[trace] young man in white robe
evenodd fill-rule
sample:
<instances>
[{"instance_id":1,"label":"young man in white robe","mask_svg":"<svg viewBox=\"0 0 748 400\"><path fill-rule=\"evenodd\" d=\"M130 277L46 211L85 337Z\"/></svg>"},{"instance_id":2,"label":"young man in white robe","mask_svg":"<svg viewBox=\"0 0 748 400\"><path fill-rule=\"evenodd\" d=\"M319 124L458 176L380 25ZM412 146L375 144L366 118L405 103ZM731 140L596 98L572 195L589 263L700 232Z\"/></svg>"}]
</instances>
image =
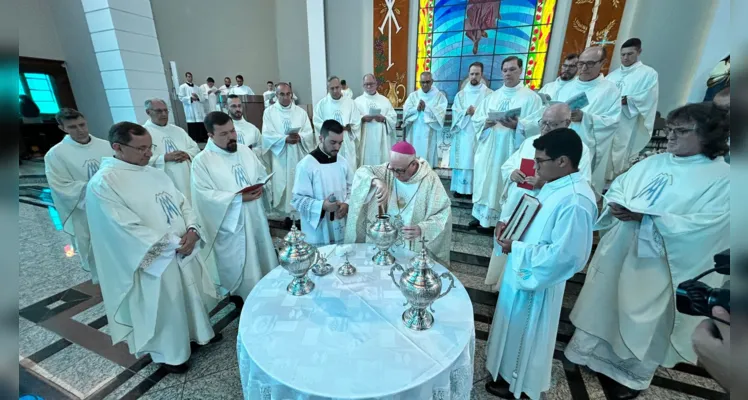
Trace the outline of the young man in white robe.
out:
<instances>
[{"instance_id":1,"label":"young man in white robe","mask_svg":"<svg viewBox=\"0 0 748 400\"><path fill-rule=\"evenodd\" d=\"M114 153L109 142L90 135L85 117L75 109L63 108L55 117L59 128L67 134L62 141L51 148L44 156L45 172L55 207L63 224L63 231L73 236L75 250L80 257L83 269L91 274L92 283L99 284L95 260L91 247L91 239L85 209L85 196L87 183L99 169L102 157L111 157Z\"/></svg>"},{"instance_id":2,"label":"young man in white robe","mask_svg":"<svg viewBox=\"0 0 748 400\"><path fill-rule=\"evenodd\" d=\"M263 117L262 138L262 147L264 154L270 157L271 167L274 174L273 178L271 202L273 211L284 216L289 216L292 212L291 200L297 165L300 160L315 148L314 135L307 111L293 104L293 92L287 83L280 82L276 87L277 103L265 110ZM290 226L290 218L285 222Z\"/></svg>"},{"instance_id":3,"label":"young man in white robe","mask_svg":"<svg viewBox=\"0 0 748 400\"><path fill-rule=\"evenodd\" d=\"M656 116L659 92L658 73L654 69L642 63L639 59L642 50L640 38L632 38L623 43L621 50L621 66L607 74L606 79L616 84L621 94L621 114L619 128L613 139L609 164L606 179L610 181L630 168L632 162L650 141Z\"/></svg>"},{"instance_id":4,"label":"young man in white robe","mask_svg":"<svg viewBox=\"0 0 748 400\"><path fill-rule=\"evenodd\" d=\"M257 157L248 147L239 145L233 121L227 114L217 111L208 114L204 122L210 139L204 150L194 158L192 166L192 197L198 218L205 233L204 239L206 243L202 256L206 263L215 265L223 292L240 297L242 301L234 300L240 305L260 279L278 265L278 259L274 248L262 199L264 187L242 193L241 191L265 178L267 173Z\"/></svg>"},{"instance_id":5,"label":"young man in white robe","mask_svg":"<svg viewBox=\"0 0 748 400\"><path fill-rule=\"evenodd\" d=\"M438 167L437 145L442 135L448 102L446 97L433 83L433 78L431 72L423 72L420 77L421 88L409 95L403 107L403 125L405 129L405 139L415 147L417 156L428 162L432 168Z\"/></svg>"},{"instance_id":6,"label":"young man in white robe","mask_svg":"<svg viewBox=\"0 0 748 400\"><path fill-rule=\"evenodd\" d=\"M499 297L487 347L487 368L493 379L486 384L486 391L503 398L521 398L523 393L531 399L540 399L541 393L550 389L553 356L566 281L583 269L590 255L593 239L593 225L597 217L596 196L578 168L582 153L582 141L572 129L562 128L547 133L534 141L536 176L545 183L537 195L541 207L518 241L496 240L503 252L508 254L507 268L500 285ZM497 237L507 225L503 224L497 228Z\"/></svg>"},{"instance_id":7,"label":"young man in white robe","mask_svg":"<svg viewBox=\"0 0 748 400\"><path fill-rule=\"evenodd\" d=\"M675 291L679 284L713 268L713 255L730 247L730 169L723 159L728 150L729 119L708 104L688 104L671 112L667 119L667 152L645 158L615 180L604 197L604 211L594 228L606 232L600 241L589 267L585 283L570 316L576 330L564 353L568 359L609 377L612 397L616 399L632 399L649 386L659 365L670 369L678 363L697 363L691 339L692 332L704 318L682 314L676 311ZM722 287L723 276L712 273L699 280L712 287Z\"/></svg>"},{"instance_id":8,"label":"young man in white robe","mask_svg":"<svg viewBox=\"0 0 748 400\"><path fill-rule=\"evenodd\" d=\"M154 362L162 364L169 373L187 372L191 341L201 345L221 339L219 334L215 336L208 313L217 304L214 281L200 259L198 246L204 234L189 203L164 172L149 166L152 146L151 136L143 126L128 122L119 122L109 130L109 140L115 153L113 158L104 158L100 170L89 182L86 195L86 211L90 227L93 251L102 268L98 270L101 289L113 344L126 340L130 351L136 358L149 354Z\"/></svg>"},{"instance_id":9,"label":"young man in white robe","mask_svg":"<svg viewBox=\"0 0 748 400\"><path fill-rule=\"evenodd\" d=\"M168 123L168 108L165 101L161 99L150 99L145 102L146 112L149 116L149 120L143 125L150 134L154 145L150 165L164 171L171 178L178 190L184 194L188 201L190 200L190 180L191 160L198 154L200 150L196 142L180 127Z\"/></svg>"},{"instance_id":10,"label":"young man in white robe","mask_svg":"<svg viewBox=\"0 0 748 400\"><path fill-rule=\"evenodd\" d=\"M238 144L248 147L259 157L263 157L262 146L262 136L260 131L255 125L250 122L245 120L243 116L243 109L241 99L238 95L232 95L227 95L227 108L229 112L229 115L233 121L233 125L236 131Z\"/></svg>"},{"instance_id":11,"label":"young man in white robe","mask_svg":"<svg viewBox=\"0 0 748 400\"><path fill-rule=\"evenodd\" d=\"M539 135L529 137L523 141L519 149L501 166L502 179L508 183L504 188L501 198L501 213L498 225L507 223L525 193L536 197L545 183L536 176L527 176L520 170L522 159L533 160L535 154L534 141L540 137L556 129L569 128L571 111L567 103L555 103L546 108L539 123L541 131ZM506 257L502 252L493 251L485 281L485 285L496 285L500 283L503 275ZM591 157L590 152L586 145L582 144L583 149L578 169L583 179L589 183L591 179ZM517 185L524 183L532 185L532 189L521 188Z\"/></svg>"},{"instance_id":12,"label":"young man in white robe","mask_svg":"<svg viewBox=\"0 0 748 400\"><path fill-rule=\"evenodd\" d=\"M198 123L202 122L205 116L205 107L203 103L204 99L202 92L199 87L195 86L193 82L193 77L191 72L186 72L185 75L186 82L179 86L177 91L177 95L183 105L186 121L189 123Z\"/></svg>"},{"instance_id":13,"label":"young man in white robe","mask_svg":"<svg viewBox=\"0 0 748 400\"><path fill-rule=\"evenodd\" d=\"M344 79L340 81L340 82L342 89L341 91L343 96L346 97L353 99L353 91L348 87L347 83L348 82Z\"/></svg>"},{"instance_id":14,"label":"young man in white robe","mask_svg":"<svg viewBox=\"0 0 748 400\"><path fill-rule=\"evenodd\" d=\"M476 136L475 143L474 175L472 220L468 226L491 232L499 220L501 209L500 200L504 185L509 183L502 179L501 166L517 149L526 136L525 127L538 120L543 102L539 96L521 82L523 67L522 60L514 56L509 56L502 61L502 74L504 85L489 96L479 105L472 119L473 128ZM522 109L518 117L503 117L498 120L489 119L489 113L504 112L518 108Z\"/></svg>"},{"instance_id":15,"label":"young man in white robe","mask_svg":"<svg viewBox=\"0 0 748 400\"><path fill-rule=\"evenodd\" d=\"M208 77L205 84L201 85L200 88L202 96L201 96L204 100L205 114L207 114L218 109L217 106L219 90L215 85L215 81L212 77Z\"/></svg>"},{"instance_id":16,"label":"young man in white robe","mask_svg":"<svg viewBox=\"0 0 748 400\"><path fill-rule=\"evenodd\" d=\"M274 85L272 81L267 81L266 86L267 84L267 90L263 93L264 107L267 108L274 104L276 102Z\"/></svg>"},{"instance_id":17,"label":"young man in white robe","mask_svg":"<svg viewBox=\"0 0 748 400\"><path fill-rule=\"evenodd\" d=\"M392 147L389 163L376 166L362 166L355 173L349 202L350 206L346 228L345 243L365 243L370 241L366 234L370 221L376 220L381 206L389 217L390 223L401 232L404 246L409 250L419 252L421 248L420 237L427 240L426 249L430 257L441 264L449 268L452 230L451 217L451 201L438 176L426 161L416 157L416 149L409 142L401 141Z\"/></svg>"},{"instance_id":18,"label":"young man in white robe","mask_svg":"<svg viewBox=\"0 0 748 400\"><path fill-rule=\"evenodd\" d=\"M396 132L397 114L389 100L377 92L378 83L373 74L366 74L363 78L363 85L364 93L354 100L361 116L360 158L360 165L378 165L389 161L389 154L391 147L397 140ZM379 110L378 115L371 115L374 110Z\"/></svg>"},{"instance_id":19,"label":"young man in white robe","mask_svg":"<svg viewBox=\"0 0 748 400\"><path fill-rule=\"evenodd\" d=\"M236 81L236 85L229 90L229 94L242 95L254 95L253 90L248 86L244 85L244 79L242 75L238 75L235 77Z\"/></svg>"},{"instance_id":20,"label":"young man in white robe","mask_svg":"<svg viewBox=\"0 0 748 400\"><path fill-rule=\"evenodd\" d=\"M349 208L348 202L354 173L345 159L339 152L346 138L344 126L335 120L325 120L319 131L319 146L299 162L293 189L292 204L299 214L301 222L301 229L305 236L305 241L314 246L323 246L343 243L347 216Z\"/></svg>"},{"instance_id":21,"label":"young man in white robe","mask_svg":"<svg viewBox=\"0 0 748 400\"><path fill-rule=\"evenodd\" d=\"M565 59L561 66L561 72L557 79L544 85L538 92L542 94L549 96L547 100L554 101L556 100L558 92L575 78L578 71L577 63L579 59L579 55L572 53L565 57Z\"/></svg>"},{"instance_id":22,"label":"young man in white robe","mask_svg":"<svg viewBox=\"0 0 748 400\"><path fill-rule=\"evenodd\" d=\"M613 140L618 128L621 115L621 98L620 93L616 85L608 80L600 73L602 66L606 59L606 50L601 47L592 47L584 50L579 59L579 77L560 89L555 100L565 102L582 93L586 94L589 104L581 109L572 111L572 123L570 128L577 132L593 154L592 169L592 186L598 196L602 194L606 184L605 175L610 159Z\"/></svg>"},{"instance_id":23,"label":"young man in white robe","mask_svg":"<svg viewBox=\"0 0 748 400\"><path fill-rule=\"evenodd\" d=\"M452 170L452 176L450 188L456 198L471 197L473 190L473 174L475 150L475 131L472 122L473 115L478 107L493 91L483 83L483 63L475 62L469 66L469 82L455 97L452 109L452 144L450 150L449 166Z\"/></svg>"},{"instance_id":24,"label":"young man in white robe","mask_svg":"<svg viewBox=\"0 0 748 400\"><path fill-rule=\"evenodd\" d=\"M231 83L231 78L229 77L225 77L224 80L224 85L222 85L219 89L219 91L222 96L227 96L233 86Z\"/></svg>"},{"instance_id":25,"label":"young man in white robe","mask_svg":"<svg viewBox=\"0 0 748 400\"><path fill-rule=\"evenodd\" d=\"M316 132L320 132L323 122L330 119L338 121L342 125L346 131L346 137L342 144L340 151L340 155L348 162L350 170L355 171L358 166L358 155L360 139L361 125L361 115L357 107L352 98L343 96L341 89L341 84L339 78L335 76L330 76L327 83L328 95L322 99L315 105L313 113L314 128Z\"/></svg>"}]
</instances>

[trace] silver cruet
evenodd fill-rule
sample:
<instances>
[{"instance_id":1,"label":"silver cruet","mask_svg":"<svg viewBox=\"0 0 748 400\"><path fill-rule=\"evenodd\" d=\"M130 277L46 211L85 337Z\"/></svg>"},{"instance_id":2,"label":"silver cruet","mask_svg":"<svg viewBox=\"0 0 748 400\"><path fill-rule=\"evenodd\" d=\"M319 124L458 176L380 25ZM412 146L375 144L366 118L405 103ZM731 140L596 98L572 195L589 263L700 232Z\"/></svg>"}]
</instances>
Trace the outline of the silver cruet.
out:
<instances>
[{"instance_id":1,"label":"silver cruet","mask_svg":"<svg viewBox=\"0 0 748 400\"><path fill-rule=\"evenodd\" d=\"M402 315L402 320L406 327L418 331L430 329L434 322L432 303L439 298L443 297L455 287L454 277L448 272L438 274L430 267L431 261L427 256L425 244L426 240L421 239L422 247L420 254L413 258L408 269L404 270L400 264L395 264L390 270L389 275L407 300L406 304L411 306ZM450 285L445 292L441 294L442 284L441 279L450 279ZM398 283L393 273L398 270L402 272Z\"/></svg>"},{"instance_id":2,"label":"silver cruet","mask_svg":"<svg viewBox=\"0 0 748 400\"><path fill-rule=\"evenodd\" d=\"M379 214L374 222L373 221L366 233L367 237L369 237L377 247L378 251L372 258L372 261L379 266L387 266L395 263L395 258L389 251L390 247L398 241L398 230L389 222L390 216L385 214Z\"/></svg>"},{"instance_id":3,"label":"silver cruet","mask_svg":"<svg viewBox=\"0 0 748 400\"><path fill-rule=\"evenodd\" d=\"M293 224L290 231L284 238L285 246L279 250L279 264L290 273L294 278L287 287L287 291L295 296L302 296L311 292L315 285L307 276L307 272L311 268L316 249L303 240L305 235L297 229Z\"/></svg>"}]
</instances>

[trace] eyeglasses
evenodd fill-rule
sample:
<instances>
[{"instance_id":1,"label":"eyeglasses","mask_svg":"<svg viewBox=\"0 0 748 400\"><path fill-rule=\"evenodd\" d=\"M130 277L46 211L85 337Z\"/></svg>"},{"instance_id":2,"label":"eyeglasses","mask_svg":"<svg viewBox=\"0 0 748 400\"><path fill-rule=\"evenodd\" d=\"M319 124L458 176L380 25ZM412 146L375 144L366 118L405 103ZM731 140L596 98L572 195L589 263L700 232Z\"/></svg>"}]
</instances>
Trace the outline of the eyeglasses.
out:
<instances>
[{"instance_id":1,"label":"eyeglasses","mask_svg":"<svg viewBox=\"0 0 748 400\"><path fill-rule=\"evenodd\" d=\"M152 144L151 146L145 147L135 147L125 144L121 143L117 143L121 146L123 146L131 148L142 154L144 154L149 150L154 151L157 146L158 145Z\"/></svg>"},{"instance_id":2,"label":"eyeglasses","mask_svg":"<svg viewBox=\"0 0 748 400\"><path fill-rule=\"evenodd\" d=\"M412 165L415 161L413 161L404 169L395 169L391 167L389 163L387 163L387 169L398 175L401 175L405 173Z\"/></svg>"},{"instance_id":3,"label":"eyeglasses","mask_svg":"<svg viewBox=\"0 0 748 400\"><path fill-rule=\"evenodd\" d=\"M561 70L568 69L578 68L578 64L574 63L576 64L562 64L561 69L563 69Z\"/></svg>"},{"instance_id":4,"label":"eyeglasses","mask_svg":"<svg viewBox=\"0 0 748 400\"><path fill-rule=\"evenodd\" d=\"M424 84L429 84L433 83L433 80L423 80L419 83Z\"/></svg>"},{"instance_id":5,"label":"eyeglasses","mask_svg":"<svg viewBox=\"0 0 748 400\"><path fill-rule=\"evenodd\" d=\"M677 127L667 126L663 129L667 136L671 133L673 133L677 136L684 136L690 133L695 132L696 128L696 126L688 127Z\"/></svg>"},{"instance_id":6,"label":"eyeglasses","mask_svg":"<svg viewBox=\"0 0 748 400\"><path fill-rule=\"evenodd\" d=\"M535 164L539 166L540 165L544 162L552 161L558 158L553 158L539 159L535 158L537 159L534 159Z\"/></svg>"},{"instance_id":7,"label":"eyeglasses","mask_svg":"<svg viewBox=\"0 0 748 400\"><path fill-rule=\"evenodd\" d=\"M595 66L597 64L603 61L601 60L597 60L599 61L594 61L582 62L580 61L576 63L577 67L579 68L588 67L586 68L591 68Z\"/></svg>"},{"instance_id":8,"label":"eyeglasses","mask_svg":"<svg viewBox=\"0 0 748 400\"><path fill-rule=\"evenodd\" d=\"M561 127L565 123L568 121L570 124L571 120L566 120L558 122L554 122L546 121L541 118L541 119L538 120L538 124L541 128L545 127L550 128Z\"/></svg>"}]
</instances>

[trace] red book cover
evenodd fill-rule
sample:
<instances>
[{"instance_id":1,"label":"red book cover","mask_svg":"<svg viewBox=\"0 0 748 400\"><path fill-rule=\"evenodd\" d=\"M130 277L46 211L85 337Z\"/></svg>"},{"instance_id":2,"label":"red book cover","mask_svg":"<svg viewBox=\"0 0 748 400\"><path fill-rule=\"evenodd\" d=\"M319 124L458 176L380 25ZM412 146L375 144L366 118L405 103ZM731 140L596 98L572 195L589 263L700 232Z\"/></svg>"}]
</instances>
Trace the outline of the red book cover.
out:
<instances>
[{"instance_id":1,"label":"red book cover","mask_svg":"<svg viewBox=\"0 0 748 400\"><path fill-rule=\"evenodd\" d=\"M520 166L520 171L527 177L535 176L535 163L533 159L526 159L522 158ZM533 185L526 183L518 183L518 187L530 190L534 189Z\"/></svg>"}]
</instances>

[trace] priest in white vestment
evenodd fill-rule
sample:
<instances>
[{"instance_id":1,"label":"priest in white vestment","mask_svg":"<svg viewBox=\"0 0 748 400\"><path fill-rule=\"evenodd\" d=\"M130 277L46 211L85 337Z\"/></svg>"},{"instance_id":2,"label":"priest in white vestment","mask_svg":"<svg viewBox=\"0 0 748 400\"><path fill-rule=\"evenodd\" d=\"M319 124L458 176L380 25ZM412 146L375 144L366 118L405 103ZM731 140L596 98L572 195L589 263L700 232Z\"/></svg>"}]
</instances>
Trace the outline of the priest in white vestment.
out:
<instances>
[{"instance_id":1,"label":"priest in white vestment","mask_svg":"<svg viewBox=\"0 0 748 400\"><path fill-rule=\"evenodd\" d=\"M212 77L208 77L205 84L201 85L200 88L202 96L201 96L204 100L205 114L218 110L217 104L218 100L217 95L220 93L218 88L215 86L215 82Z\"/></svg>"},{"instance_id":2,"label":"priest in white vestment","mask_svg":"<svg viewBox=\"0 0 748 400\"><path fill-rule=\"evenodd\" d=\"M452 142L450 149L449 167L453 169L450 188L456 198L472 196L473 191L473 185L475 145L475 130L472 119L478 107L493 91L483 83L483 63L475 62L469 66L469 82L455 97L452 107Z\"/></svg>"},{"instance_id":3,"label":"priest in white vestment","mask_svg":"<svg viewBox=\"0 0 748 400\"><path fill-rule=\"evenodd\" d=\"M570 128L576 131L592 152L593 156L592 165L592 187L599 196L603 191L606 183L605 176L611 155L611 150L614 137L618 129L621 115L621 98L619 90L614 83L607 80L600 72L602 66L606 58L606 51L600 47L592 47L584 50L579 59L580 70L579 77L563 87L559 92L555 100L565 102L582 93L586 94L589 104L579 110L572 110L572 123Z\"/></svg>"},{"instance_id":4,"label":"priest in white vestment","mask_svg":"<svg viewBox=\"0 0 748 400\"><path fill-rule=\"evenodd\" d=\"M346 140L344 126L335 120L325 120L319 131L319 146L299 162L293 189L292 204L300 216L302 231L305 235L305 241L314 246L323 246L343 243L345 233L346 219L349 208L348 202L354 173L343 156L339 155L342 144Z\"/></svg>"},{"instance_id":5,"label":"priest in white vestment","mask_svg":"<svg viewBox=\"0 0 748 400\"><path fill-rule=\"evenodd\" d=\"M195 86L193 82L193 78L191 72L185 73L186 82L179 86L176 94L183 105L186 121L189 123L202 123L205 114L204 103L203 105L204 98L199 87Z\"/></svg>"},{"instance_id":6,"label":"priest in white vestment","mask_svg":"<svg viewBox=\"0 0 748 400\"><path fill-rule=\"evenodd\" d=\"M728 150L729 120L708 103L687 105L671 112L667 119L667 152L645 158L615 180L604 197L604 211L596 225L596 230L605 231L589 267L585 283L570 317L576 330L564 354L574 363L584 365L614 380L611 384L613 397L631 399L649 386L659 365L670 368L679 363L696 363L697 358L692 345L691 334L703 318L682 314L676 311L675 291L679 284L713 268L713 255L730 247L730 169L723 159ZM724 277L713 272L699 280L712 287L721 287Z\"/></svg>"},{"instance_id":7,"label":"priest in white vestment","mask_svg":"<svg viewBox=\"0 0 748 400\"><path fill-rule=\"evenodd\" d=\"M168 109L165 101L161 99L150 99L145 102L146 113L151 117L143 126L149 131L154 145L150 165L164 171L171 178L178 190L190 201L190 178L191 160L198 154L200 150L196 142L180 127L168 123Z\"/></svg>"},{"instance_id":8,"label":"priest in white vestment","mask_svg":"<svg viewBox=\"0 0 748 400\"><path fill-rule=\"evenodd\" d=\"M343 96L346 97L353 99L353 91L348 87L347 83L348 82L344 79L340 81L342 89L341 90Z\"/></svg>"},{"instance_id":9,"label":"priest in white vestment","mask_svg":"<svg viewBox=\"0 0 748 400\"><path fill-rule=\"evenodd\" d=\"M404 246L411 251L420 252L421 248L420 237L427 240L426 249L430 257L448 268L450 263L451 235L452 231L451 202L438 176L426 161L416 157L415 147L402 140L393 146L389 163L376 166L363 166L355 172L351 193L349 213L346 228L345 243L360 243L371 242L366 234L369 222L375 220L379 213L379 207L383 207L393 226L401 232Z\"/></svg>"},{"instance_id":10,"label":"priest in white vestment","mask_svg":"<svg viewBox=\"0 0 748 400\"><path fill-rule=\"evenodd\" d=\"M220 334L215 336L208 312L217 304L214 282L198 255L201 238L204 234L189 203L164 172L148 165L151 156L152 142L150 134L142 126L128 122L119 122L109 130L109 140L115 153L113 158L104 158L100 170L89 182L86 195L86 211L90 227L93 251L100 265L105 267L98 270L101 290L113 344L126 340L130 351L136 358L148 354L155 363L161 363L170 374L187 372L192 342L202 345L220 339Z\"/></svg>"},{"instance_id":11,"label":"priest in white vestment","mask_svg":"<svg viewBox=\"0 0 748 400\"><path fill-rule=\"evenodd\" d=\"M245 120L243 116L243 108L241 98L237 95L227 95L227 108L237 134L237 143L250 148L262 161L263 154L262 147L262 136L260 131L255 125L250 122Z\"/></svg>"},{"instance_id":12,"label":"priest in white vestment","mask_svg":"<svg viewBox=\"0 0 748 400\"><path fill-rule=\"evenodd\" d=\"M235 77L236 81L236 85L229 90L229 94L242 95L254 95L253 90L248 86L244 84L244 79L242 75L238 75Z\"/></svg>"},{"instance_id":13,"label":"priest in white vestment","mask_svg":"<svg viewBox=\"0 0 748 400\"><path fill-rule=\"evenodd\" d=\"M45 173L55 207L62 222L64 232L73 236L75 251L80 257L83 269L91 274L92 283L99 284L95 260L91 246L91 239L85 209L85 196L87 183L99 169L102 157L111 157L114 153L109 142L90 135L85 117L75 109L63 108L56 116L58 127L67 134L61 142L52 147L44 156Z\"/></svg>"},{"instance_id":14,"label":"priest in white vestment","mask_svg":"<svg viewBox=\"0 0 748 400\"><path fill-rule=\"evenodd\" d=\"M263 93L264 107L267 108L274 104L276 102L274 85L272 81L267 81L266 86L267 84L267 90Z\"/></svg>"},{"instance_id":15,"label":"priest in white vestment","mask_svg":"<svg viewBox=\"0 0 748 400\"><path fill-rule=\"evenodd\" d=\"M361 116L357 107L352 98L343 96L342 94L340 81L338 77L334 76L329 78L327 83L328 95L322 99L314 106L313 117L315 132L320 132L323 122L330 119L338 121L342 125L346 131L346 137L342 144L340 151L342 158L348 162L351 171L355 171L359 165L357 153L359 149L361 126Z\"/></svg>"},{"instance_id":16,"label":"priest in white vestment","mask_svg":"<svg viewBox=\"0 0 748 400\"><path fill-rule=\"evenodd\" d=\"M405 129L405 139L415 147L417 156L429 163L432 168L436 168L438 164L437 146L442 135L448 102L446 97L433 83L433 78L431 72L423 72L420 77L421 88L410 94L407 98L403 108L403 125Z\"/></svg>"},{"instance_id":17,"label":"priest in white vestment","mask_svg":"<svg viewBox=\"0 0 748 400\"><path fill-rule=\"evenodd\" d=\"M558 92L575 78L578 71L577 63L579 59L579 55L572 53L566 56L564 61L561 66L561 72L557 79L544 85L539 91L540 94L548 95L548 100L555 101L557 97Z\"/></svg>"},{"instance_id":18,"label":"priest in white vestment","mask_svg":"<svg viewBox=\"0 0 748 400\"><path fill-rule=\"evenodd\" d=\"M611 180L625 171L630 167L632 162L650 141L656 116L659 92L658 73L653 68L643 64L639 59L641 52L641 41L637 37L624 42L621 49L621 66L607 74L606 79L616 84L620 92L622 109L618 131L613 138L610 162L607 173L606 179Z\"/></svg>"},{"instance_id":19,"label":"priest in white vestment","mask_svg":"<svg viewBox=\"0 0 748 400\"><path fill-rule=\"evenodd\" d=\"M233 121L227 114L218 111L208 114L204 122L210 139L204 150L196 156L192 166L192 200L205 235L206 244L202 255L206 263L215 265L223 293L241 297L243 302L260 279L279 264L271 236L262 199L264 187L243 193L239 192L263 179L268 175L257 157L248 147L239 145Z\"/></svg>"},{"instance_id":20,"label":"priest in white vestment","mask_svg":"<svg viewBox=\"0 0 748 400\"><path fill-rule=\"evenodd\" d=\"M476 136L475 151L475 161L472 215L475 219L468 225L490 230L494 228L499 219L501 209L500 200L504 185L509 183L502 179L501 166L517 149L526 135L525 128L533 121L536 125L542 109L542 100L536 93L521 83L522 60L513 55L502 60L502 74L504 85L489 96L479 105L472 119L473 128ZM521 108L519 116L515 117L492 119L490 114L513 110Z\"/></svg>"},{"instance_id":21,"label":"priest in white vestment","mask_svg":"<svg viewBox=\"0 0 748 400\"><path fill-rule=\"evenodd\" d=\"M523 141L519 148L501 167L502 180L509 183L504 186L504 190L501 196L501 214L498 224L507 223L525 193L536 197L545 183L536 176L526 176L520 169L523 160L534 160L535 150L534 141L540 137L556 129L569 128L570 122L571 109L564 103L555 103L545 109L540 122L541 134L529 137ZM491 257L485 283L487 285L495 285L500 284L507 256L498 251L494 251ZM582 144L583 149L578 168L583 179L589 183L591 179L591 157L590 152L586 145ZM517 186L524 183L532 185L532 190Z\"/></svg>"},{"instance_id":22,"label":"priest in white vestment","mask_svg":"<svg viewBox=\"0 0 748 400\"><path fill-rule=\"evenodd\" d=\"M229 94L230 90L233 86L231 83L231 78L229 77L225 77L224 80L224 85L222 85L219 89L219 91L222 96L226 96Z\"/></svg>"},{"instance_id":23,"label":"priest in white vestment","mask_svg":"<svg viewBox=\"0 0 748 400\"><path fill-rule=\"evenodd\" d=\"M354 100L361 116L361 130L359 158L361 165L378 165L389 161L389 154L391 147L397 140L396 133L397 114L389 100L377 92L378 83L373 74L366 74L363 79L364 94Z\"/></svg>"},{"instance_id":24,"label":"priest in white vestment","mask_svg":"<svg viewBox=\"0 0 748 400\"><path fill-rule=\"evenodd\" d=\"M277 103L265 110L263 117L262 136L262 146L264 154L269 156L274 175L273 179L271 203L274 211L286 216L290 215L293 210L291 203L293 185L298 162L311 151L315 148L314 135L307 111L293 104L291 87L286 83L281 82L276 87Z\"/></svg>"},{"instance_id":25,"label":"priest in white vestment","mask_svg":"<svg viewBox=\"0 0 748 400\"><path fill-rule=\"evenodd\" d=\"M564 128L547 133L534 141L536 176L545 183L537 195L541 207L518 241L502 240L497 242L503 252L508 254L507 268L500 285L499 296L487 346L487 368L493 379L486 384L486 391L503 398L521 398L523 393L532 399L539 399L542 392L550 389L553 357L566 281L583 269L590 255L593 239L593 225L597 217L596 196L578 169L582 151L582 141L572 129ZM497 230L497 234L507 226L502 224Z\"/></svg>"}]
</instances>

